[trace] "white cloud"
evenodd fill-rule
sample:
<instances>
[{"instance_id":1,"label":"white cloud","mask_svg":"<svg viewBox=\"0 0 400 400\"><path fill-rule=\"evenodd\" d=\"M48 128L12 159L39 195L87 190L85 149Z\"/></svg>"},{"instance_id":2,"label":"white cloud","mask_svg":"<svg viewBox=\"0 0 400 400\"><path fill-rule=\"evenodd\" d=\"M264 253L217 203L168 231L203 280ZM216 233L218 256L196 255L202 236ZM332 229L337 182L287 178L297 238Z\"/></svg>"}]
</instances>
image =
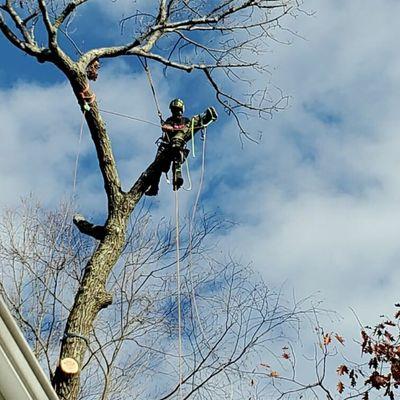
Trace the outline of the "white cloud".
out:
<instances>
[{"instance_id":1,"label":"white cloud","mask_svg":"<svg viewBox=\"0 0 400 400\"><path fill-rule=\"evenodd\" d=\"M268 55L268 63L279 66L272 79L293 97L290 108L269 122L254 121L254 128L264 130L264 140L260 146L248 145L241 151L234 124L216 124L209 129L208 155L206 174L209 208L218 207L242 223L221 239L224 249L233 249L245 259L252 260L268 282L278 285L286 280L303 296L319 291L327 301L327 307L346 315L349 306L354 307L364 321L369 323L396 301L400 279L398 268L400 253L398 249L400 196L400 146L398 100L400 85L400 55L396 50L400 33L397 21L400 3L383 0L378 8L373 1L309 1L305 5L318 11L315 16L299 18L295 27L307 40L296 39L292 46L281 46ZM18 84L11 89L0 91L2 129L0 152L1 204L12 204L22 195L33 191L44 201L53 204L61 197L70 193L79 131L80 113L67 84L47 87L30 84ZM94 83L100 107L157 122L153 100L144 75L133 75L121 63L114 67L103 68L99 82ZM160 133L157 128L104 114L114 148L125 190L153 158L156 150L154 142ZM86 131L81 150L81 164L78 177L79 206L85 211L98 212L105 208L100 174L92 156L94 150ZM164 184L160 196L152 201L162 206L159 212L172 212L173 196ZM161 102L165 109L171 89L160 75L155 75ZM102 2L111 10L123 12L130 2ZM192 198L181 191L183 208L189 208ZM198 181L198 170L194 175L194 181Z\"/></svg>"},{"instance_id":2,"label":"white cloud","mask_svg":"<svg viewBox=\"0 0 400 400\"><path fill-rule=\"evenodd\" d=\"M253 126L264 129L263 143L258 147L248 146L244 152L232 146L232 125L223 135L223 139L213 138L216 149L210 150L210 156L220 154L220 159L209 161L208 180L221 176L223 181L214 192L214 200L223 210L241 221L241 225L223 238L223 245L234 249L246 259L251 260L269 282L276 284L286 281L302 296L319 291L327 306L348 317L348 307L353 306L365 323L373 323L382 312L389 311L397 298L400 276L398 271L400 226L399 134L398 99L400 80L398 70L400 55L394 50L400 33L396 19L400 5L389 1L377 8L366 2L309 1L307 5L317 11L315 17L301 18L295 27L307 40L296 40L292 46L276 48L268 62L279 66L273 81L293 96L290 108L269 122L256 121ZM352 317L346 329L354 333L355 321ZM229 174L239 174L239 178L231 180Z\"/></svg>"}]
</instances>

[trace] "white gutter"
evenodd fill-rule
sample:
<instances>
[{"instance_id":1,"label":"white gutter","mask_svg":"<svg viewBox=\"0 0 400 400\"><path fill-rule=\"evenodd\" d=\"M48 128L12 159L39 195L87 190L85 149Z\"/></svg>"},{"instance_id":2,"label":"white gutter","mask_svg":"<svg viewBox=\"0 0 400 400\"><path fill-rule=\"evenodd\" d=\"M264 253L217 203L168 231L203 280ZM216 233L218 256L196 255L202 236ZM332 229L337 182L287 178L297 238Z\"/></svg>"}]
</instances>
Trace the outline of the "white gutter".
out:
<instances>
[{"instance_id":1,"label":"white gutter","mask_svg":"<svg viewBox=\"0 0 400 400\"><path fill-rule=\"evenodd\" d=\"M16 323L1 297L0 298L0 399L9 400L59 400L47 377L43 371Z\"/></svg>"}]
</instances>

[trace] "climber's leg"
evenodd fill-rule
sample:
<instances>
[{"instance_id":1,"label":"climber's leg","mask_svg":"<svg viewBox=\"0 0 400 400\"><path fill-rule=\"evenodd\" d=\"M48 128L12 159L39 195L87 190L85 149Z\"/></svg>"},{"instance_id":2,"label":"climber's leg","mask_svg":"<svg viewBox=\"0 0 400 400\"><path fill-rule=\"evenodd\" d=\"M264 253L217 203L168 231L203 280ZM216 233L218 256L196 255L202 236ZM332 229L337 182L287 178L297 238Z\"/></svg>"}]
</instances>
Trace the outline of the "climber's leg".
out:
<instances>
[{"instance_id":1,"label":"climber's leg","mask_svg":"<svg viewBox=\"0 0 400 400\"><path fill-rule=\"evenodd\" d=\"M155 196L158 194L159 188L159 184L161 177L161 173L162 173L161 169L159 170L157 170L152 177L152 180L149 182L150 184L146 191L145 190L145 195L150 196Z\"/></svg>"},{"instance_id":2,"label":"climber's leg","mask_svg":"<svg viewBox=\"0 0 400 400\"><path fill-rule=\"evenodd\" d=\"M182 169L182 164L178 161L174 161L172 166L173 178L173 190L175 191L179 189L183 184L182 172L181 167Z\"/></svg>"}]
</instances>

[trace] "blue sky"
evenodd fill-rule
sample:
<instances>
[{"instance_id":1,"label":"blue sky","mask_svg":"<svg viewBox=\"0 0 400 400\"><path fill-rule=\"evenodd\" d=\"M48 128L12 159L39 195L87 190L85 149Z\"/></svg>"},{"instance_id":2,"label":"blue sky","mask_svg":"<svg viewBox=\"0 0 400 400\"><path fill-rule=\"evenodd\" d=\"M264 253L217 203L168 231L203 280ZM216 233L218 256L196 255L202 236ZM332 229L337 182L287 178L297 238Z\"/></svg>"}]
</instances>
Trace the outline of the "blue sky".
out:
<instances>
[{"instance_id":1,"label":"blue sky","mask_svg":"<svg viewBox=\"0 0 400 400\"><path fill-rule=\"evenodd\" d=\"M269 79L291 97L288 108L267 121L254 118L249 123L254 132L262 130L264 136L258 146L247 141L242 149L234 121L223 118L209 129L206 176L203 205L208 210L215 210L239 223L219 238L221 250L235 254L253 265L273 287L285 283L289 291L293 288L299 298L316 292L325 302L325 306L343 315L342 332L348 335L357 335L357 324L348 307L354 308L363 322L372 324L382 312L390 312L393 304L398 301L400 249L400 140L399 131L400 55L397 50L400 31L397 20L400 10L400 3L392 0L381 0L379 6L371 0L305 0L305 8L316 11L314 15L286 21L302 38L290 35L292 45L271 44L270 51L262 56L271 67L272 75L259 77L260 84ZM2 61L0 65L1 143L0 152L1 206L12 206L31 191L46 205L53 206L72 193L72 178L79 137L80 113L69 86L52 66L38 65L0 38ZM157 122L157 116L146 78L129 59L105 62L98 82L93 84L102 108L133 115ZM125 190L153 158L156 150L154 143L160 133L157 128L104 115L110 133ZM81 160L78 175L78 209L99 219L105 207L105 198L92 144L86 130L80 149ZM178 83L173 73L166 80L160 71L154 70L154 76L164 114L170 99L179 96L187 102L188 114L200 112L215 101L206 87L196 82L196 77L182 75ZM169 187L163 183L160 196L153 200L155 218L172 212L173 198ZM105 1L94 10L102 19L117 18L127 5L122 2ZM194 194L181 191L183 208L190 209ZM199 179L199 157L192 162L194 183ZM115 40L111 24L103 29L110 41Z\"/></svg>"}]
</instances>

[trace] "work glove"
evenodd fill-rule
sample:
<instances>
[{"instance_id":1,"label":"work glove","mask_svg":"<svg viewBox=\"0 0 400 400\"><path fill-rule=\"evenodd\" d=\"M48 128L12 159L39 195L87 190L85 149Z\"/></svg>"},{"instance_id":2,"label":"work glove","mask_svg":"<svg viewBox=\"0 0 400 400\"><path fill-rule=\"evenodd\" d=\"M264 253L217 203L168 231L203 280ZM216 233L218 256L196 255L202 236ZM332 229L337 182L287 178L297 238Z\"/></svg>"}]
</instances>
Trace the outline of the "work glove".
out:
<instances>
[{"instance_id":1,"label":"work glove","mask_svg":"<svg viewBox=\"0 0 400 400\"><path fill-rule=\"evenodd\" d=\"M203 125L207 125L212 122L218 119L218 115L214 107L209 107L202 115L202 121Z\"/></svg>"}]
</instances>

